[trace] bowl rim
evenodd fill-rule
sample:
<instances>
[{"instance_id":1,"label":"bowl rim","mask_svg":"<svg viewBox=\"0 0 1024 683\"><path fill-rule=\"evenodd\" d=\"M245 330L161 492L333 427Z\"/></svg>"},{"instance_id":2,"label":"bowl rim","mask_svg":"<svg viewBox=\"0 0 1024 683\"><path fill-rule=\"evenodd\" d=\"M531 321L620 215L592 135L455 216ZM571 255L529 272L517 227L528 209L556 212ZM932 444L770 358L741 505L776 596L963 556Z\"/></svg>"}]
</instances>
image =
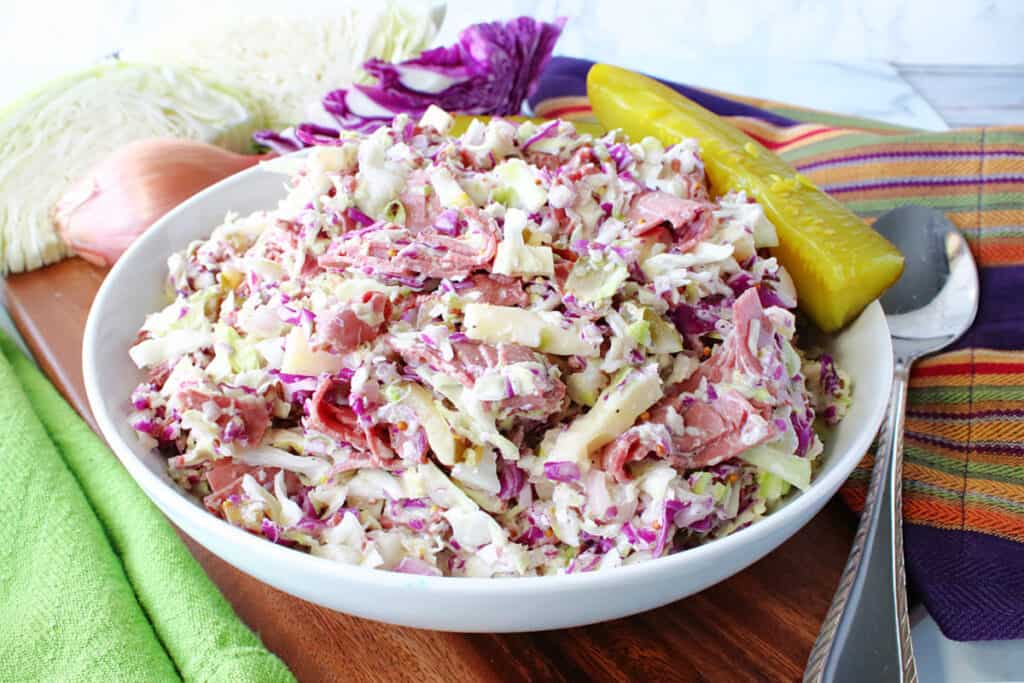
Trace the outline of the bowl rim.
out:
<instances>
[{"instance_id":1,"label":"bowl rim","mask_svg":"<svg viewBox=\"0 0 1024 683\"><path fill-rule=\"evenodd\" d=\"M103 323L100 316L117 302L116 282L150 243L163 239L163 233L183 212L232 186L246 183L252 175L269 172L261 163L222 180L196 194L165 214L129 246L105 277L91 305L86 324L83 343L83 378L90 407L104 438L136 482L164 514L193 538L192 528L221 545L229 545L248 555L260 555L269 563L302 574L314 573L331 579L369 584L381 589L408 589L413 585L441 594L496 597L538 596L573 590L589 590L650 579L658 575L684 570L687 564L737 552L757 535L769 536L788 527L796 527L787 540L806 523L797 522L819 502L827 503L867 452L884 416L887 400L875 400L864 424L851 446L829 471L813 479L808 490L797 492L786 504L751 525L710 542L653 560L617 567L612 570L555 575L518 577L508 581L493 578L413 575L341 563L269 542L233 525L190 501L185 493L153 472L120 435L113 415L105 409L96 352ZM891 337L885 336L880 362L886 398L891 388L893 369ZM875 317L888 329L879 302L873 301L860 315ZM200 542L219 557L220 552ZM807 514L807 522L817 513ZM309 152L301 149L295 156Z\"/></svg>"}]
</instances>

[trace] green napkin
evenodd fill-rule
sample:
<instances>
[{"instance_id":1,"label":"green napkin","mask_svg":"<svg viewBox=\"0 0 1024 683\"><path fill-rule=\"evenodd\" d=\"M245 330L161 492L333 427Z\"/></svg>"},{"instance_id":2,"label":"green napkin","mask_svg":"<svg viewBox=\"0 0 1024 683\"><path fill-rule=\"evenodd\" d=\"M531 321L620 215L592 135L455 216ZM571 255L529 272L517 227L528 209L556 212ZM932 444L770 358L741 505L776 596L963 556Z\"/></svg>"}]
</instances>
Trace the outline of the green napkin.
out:
<instances>
[{"instance_id":1,"label":"green napkin","mask_svg":"<svg viewBox=\"0 0 1024 683\"><path fill-rule=\"evenodd\" d=\"M163 517L103 443L73 411L28 358L0 332L0 626L0 681L163 681L168 680L253 682L294 680L282 662L264 648L256 636L244 626Z\"/></svg>"}]
</instances>

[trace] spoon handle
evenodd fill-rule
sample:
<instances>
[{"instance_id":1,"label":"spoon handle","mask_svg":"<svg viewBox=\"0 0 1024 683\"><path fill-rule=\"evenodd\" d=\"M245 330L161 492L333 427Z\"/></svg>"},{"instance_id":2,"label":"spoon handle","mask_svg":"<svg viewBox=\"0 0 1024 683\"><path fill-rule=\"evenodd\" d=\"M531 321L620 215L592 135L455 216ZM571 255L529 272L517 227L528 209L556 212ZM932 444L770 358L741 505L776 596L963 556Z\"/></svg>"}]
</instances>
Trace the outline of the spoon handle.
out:
<instances>
[{"instance_id":1,"label":"spoon handle","mask_svg":"<svg viewBox=\"0 0 1024 683\"><path fill-rule=\"evenodd\" d=\"M906 596L902 530L902 447L909 367L898 361L885 424L880 435L874 466L864 508L851 551L837 590L809 658L804 677L804 682L888 681L916 682L917 678L912 648Z\"/></svg>"}]
</instances>

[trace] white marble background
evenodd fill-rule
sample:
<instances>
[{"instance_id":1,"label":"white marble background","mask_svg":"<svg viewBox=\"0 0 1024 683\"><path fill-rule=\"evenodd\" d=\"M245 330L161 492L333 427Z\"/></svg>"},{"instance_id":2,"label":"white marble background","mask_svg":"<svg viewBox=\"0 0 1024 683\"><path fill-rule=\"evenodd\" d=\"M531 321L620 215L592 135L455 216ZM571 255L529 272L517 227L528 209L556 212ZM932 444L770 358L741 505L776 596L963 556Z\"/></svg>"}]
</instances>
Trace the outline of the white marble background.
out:
<instances>
[{"instance_id":1,"label":"white marble background","mask_svg":"<svg viewBox=\"0 0 1024 683\"><path fill-rule=\"evenodd\" d=\"M561 15L571 18L557 49L562 53L612 61L692 84L931 129L943 129L947 122L976 123L979 116L1006 123L1024 119L1024 38L1024 1L1020 0L588 0L506 0L499 3L476 0L450 0L439 42L450 42L465 24L523 13L549 19ZM239 13L323 12L355 0L177 0L57 0L45 3L25 0L0 0L0 98L9 97L70 68L85 64L178 23L202 23L211 17ZM982 113L964 109L963 98L949 100L946 93L976 79L991 104ZM983 73L939 72L945 77L934 80L935 65L1002 65L1005 76L995 79ZM903 77L907 65L929 64L915 86ZM438 0L405 0L438 6ZM956 110L952 116L945 114L946 106Z\"/></svg>"},{"instance_id":2,"label":"white marble background","mask_svg":"<svg viewBox=\"0 0 1024 683\"><path fill-rule=\"evenodd\" d=\"M1020 40L1024 23L1024 4L1018 0L536 0L516 0L500 4L544 17L560 15L578 17L583 27L579 35L561 45L561 49L577 51L597 44L609 59L671 55L680 59L701 60L711 57L757 56L822 61L888 61L941 64L1019 64L1024 62L1024 43ZM448 3L451 13L474 20L495 15L495 5L475 0L453 0ZM458 31L452 24L443 32L450 36Z\"/></svg>"},{"instance_id":3,"label":"white marble background","mask_svg":"<svg viewBox=\"0 0 1024 683\"><path fill-rule=\"evenodd\" d=\"M935 130L958 125L1024 123L1024 0L505 0L497 2L450 0L438 43L450 43L467 23L527 14L547 19L563 15L571 19L557 48L558 53L613 62L691 84ZM120 48L127 48L180 22L203 22L215 15L326 12L351 0L50 0L0 0L0 104L66 70L85 66ZM914 633L921 681L987 681L1024 679L1024 641L956 644L944 639L928 616L918 613ZM5 314L0 308L0 326L11 329ZM435 7L436 0L420 0Z\"/></svg>"}]
</instances>

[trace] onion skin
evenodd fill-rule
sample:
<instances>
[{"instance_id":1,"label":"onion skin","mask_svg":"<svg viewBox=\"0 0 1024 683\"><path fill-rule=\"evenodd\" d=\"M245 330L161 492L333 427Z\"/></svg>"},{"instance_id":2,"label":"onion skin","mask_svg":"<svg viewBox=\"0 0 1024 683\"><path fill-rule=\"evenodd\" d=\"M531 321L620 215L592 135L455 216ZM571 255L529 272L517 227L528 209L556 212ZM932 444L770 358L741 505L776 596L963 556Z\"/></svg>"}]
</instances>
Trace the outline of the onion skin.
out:
<instances>
[{"instance_id":1,"label":"onion skin","mask_svg":"<svg viewBox=\"0 0 1024 683\"><path fill-rule=\"evenodd\" d=\"M272 155L240 155L199 141L165 138L155 138L135 141L122 147L101 161L67 190L54 207L53 219L64 242L78 255L90 262L103 266L111 266L135 239L166 213L201 190L229 176L252 166Z\"/></svg>"}]
</instances>

